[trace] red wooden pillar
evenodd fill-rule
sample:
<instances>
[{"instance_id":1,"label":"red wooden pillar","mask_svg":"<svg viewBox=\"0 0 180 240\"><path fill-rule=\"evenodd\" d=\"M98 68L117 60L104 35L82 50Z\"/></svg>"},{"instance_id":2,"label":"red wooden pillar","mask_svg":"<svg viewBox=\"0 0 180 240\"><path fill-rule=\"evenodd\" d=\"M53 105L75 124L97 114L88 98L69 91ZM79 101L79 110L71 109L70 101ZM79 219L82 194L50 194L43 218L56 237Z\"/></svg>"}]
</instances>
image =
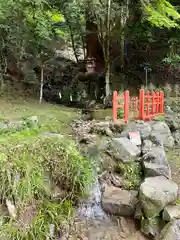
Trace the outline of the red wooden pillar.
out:
<instances>
[{"instance_id":1,"label":"red wooden pillar","mask_svg":"<svg viewBox=\"0 0 180 240\"><path fill-rule=\"evenodd\" d=\"M125 123L128 123L129 113L129 91L125 91L124 94L124 119Z\"/></svg>"},{"instance_id":2,"label":"red wooden pillar","mask_svg":"<svg viewBox=\"0 0 180 240\"><path fill-rule=\"evenodd\" d=\"M144 120L145 116L144 111L145 102L144 104L144 90L142 89L140 89L139 94L139 118L140 120Z\"/></svg>"},{"instance_id":3,"label":"red wooden pillar","mask_svg":"<svg viewBox=\"0 0 180 240\"><path fill-rule=\"evenodd\" d=\"M118 96L118 92L116 91L114 91L113 94L113 121L116 121L117 120L117 116L118 102L118 98L117 100Z\"/></svg>"},{"instance_id":4,"label":"red wooden pillar","mask_svg":"<svg viewBox=\"0 0 180 240\"><path fill-rule=\"evenodd\" d=\"M157 95L157 115L160 111L160 107L161 101L160 96L160 92L158 90Z\"/></svg>"},{"instance_id":5,"label":"red wooden pillar","mask_svg":"<svg viewBox=\"0 0 180 240\"><path fill-rule=\"evenodd\" d=\"M154 92L152 92L152 114L154 117L155 111L155 105L156 97L156 93Z\"/></svg>"}]
</instances>

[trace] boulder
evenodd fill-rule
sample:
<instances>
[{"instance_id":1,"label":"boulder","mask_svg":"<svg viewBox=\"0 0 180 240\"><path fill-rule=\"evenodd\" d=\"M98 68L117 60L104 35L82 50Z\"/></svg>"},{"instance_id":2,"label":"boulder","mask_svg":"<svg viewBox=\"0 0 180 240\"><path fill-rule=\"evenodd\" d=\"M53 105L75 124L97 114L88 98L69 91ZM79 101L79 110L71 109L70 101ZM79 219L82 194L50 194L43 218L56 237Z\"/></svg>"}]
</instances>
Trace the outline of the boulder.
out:
<instances>
[{"instance_id":1,"label":"boulder","mask_svg":"<svg viewBox=\"0 0 180 240\"><path fill-rule=\"evenodd\" d=\"M172 135L170 134L161 134L157 132L153 132L152 131L151 136L150 138L152 142L156 145L158 145L158 146L163 144L165 148L170 149L168 148L173 148L175 144L175 141Z\"/></svg>"},{"instance_id":2,"label":"boulder","mask_svg":"<svg viewBox=\"0 0 180 240\"><path fill-rule=\"evenodd\" d=\"M141 152L141 150L127 138L123 137L119 138L113 138L111 142L109 147L109 151L108 151L110 155L114 157L116 159L121 161L125 163L134 161L140 156Z\"/></svg>"},{"instance_id":3,"label":"boulder","mask_svg":"<svg viewBox=\"0 0 180 240\"><path fill-rule=\"evenodd\" d=\"M172 148L174 145L174 139L171 134L171 132L168 126L165 122L159 122L161 121L157 122L156 122L152 124L152 127L151 140L159 141L163 143L164 147L168 148Z\"/></svg>"},{"instance_id":4,"label":"boulder","mask_svg":"<svg viewBox=\"0 0 180 240\"><path fill-rule=\"evenodd\" d=\"M149 236L151 237L155 237L159 235L162 229L165 225L164 221L159 217L155 217L153 218L144 218L141 222L141 230L144 234Z\"/></svg>"},{"instance_id":5,"label":"boulder","mask_svg":"<svg viewBox=\"0 0 180 240\"><path fill-rule=\"evenodd\" d=\"M152 128L150 124L143 121L138 121L136 122L132 122L127 125L126 125L125 129L121 132L121 137L128 137L129 132L137 132L137 131L139 132L142 139L145 139L149 137L152 131Z\"/></svg>"},{"instance_id":6,"label":"boulder","mask_svg":"<svg viewBox=\"0 0 180 240\"><path fill-rule=\"evenodd\" d=\"M160 240L180 240L180 220L175 220L171 222L170 222L167 224L166 225L161 232L157 239Z\"/></svg>"},{"instance_id":7,"label":"boulder","mask_svg":"<svg viewBox=\"0 0 180 240\"><path fill-rule=\"evenodd\" d=\"M159 121L158 121L153 124L152 125L152 132L158 132L160 134L167 134L171 133L171 132L168 126L165 122Z\"/></svg>"},{"instance_id":8,"label":"boulder","mask_svg":"<svg viewBox=\"0 0 180 240\"><path fill-rule=\"evenodd\" d=\"M152 150L152 148L153 144L151 140L144 140L142 144L142 153L143 155L147 153Z\"/></svg>"},{"instance_id":9,"label":"boulder","mask_svg":"<svg viewBox=\"0 0 180 240\"><path fill-rule=\"evenodd\" d=\"M163 146L160 146L156 147L152 147L152 149L143 156L142 160L144 172L146 177L163 176L168 177L166 178L171 178L171 171L169 165L167 161L165 152Z\"/></svg>"},{"instance_id":10,"label":"boulder","mask_svg":"<svg viewBox=\"0 0 180 240\"><path fill-rule=\"evenodd\" d=\"M166 206L163 212L163 220L167 221L171 221L175 219L180 219L180 205L168 205L170 206Z\"/></svg>"},{"instance_id":11,"label":"boulder","mask_svg":"<svg viewBox=\"0 0 180 240\"><path fill-rule=\"evenodd\" d=\"M139 192L139 198L145 217L150 218L152 218L158 216L165 206L172 204L177 200L178 192L178 188L177 184L170 180L169 180L163 176L156 176L158 177L154 177L146 178L142 184L141 184Z\"/></svg>"},{"instance_id":12,"label":"boulder","mask_svg":"<svg viewBox=\"0 0 180 240\"><path fill-rule=\"evenodd\" d=\"M104 191L102 195L102 206L104 211L110 214L115 215L127 217L132 217L134 214L135 210L135 206L138 201L137 198L138 192L136 191L131 191L123 190L119 188L112 186L106 186Z\"/></svg>"}]
</instances>

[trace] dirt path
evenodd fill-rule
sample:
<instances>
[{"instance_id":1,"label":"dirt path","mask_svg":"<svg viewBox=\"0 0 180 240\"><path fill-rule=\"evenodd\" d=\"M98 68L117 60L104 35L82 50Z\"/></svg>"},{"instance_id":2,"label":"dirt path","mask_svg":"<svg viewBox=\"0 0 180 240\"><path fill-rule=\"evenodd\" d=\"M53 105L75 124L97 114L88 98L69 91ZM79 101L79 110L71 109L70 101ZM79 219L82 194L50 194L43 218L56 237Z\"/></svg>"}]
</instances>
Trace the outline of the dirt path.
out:
<instances>
[{"instance_id":1,"label":"dirt path","mask_svg":"<svg viewBox=\"0 0 180 240\"><path fill-rule=\"evenodd\" d=\"M74 221L71 227L71 232L70 236L63 236L65 237L60 240L114 240L149 240L136 228L135 223L132 219L126 219L122 217L118 218L120 219L114 218L110 218L106 220L94 220L88 221L84 219L78 219Z\"/></svg>"}]
</instances>

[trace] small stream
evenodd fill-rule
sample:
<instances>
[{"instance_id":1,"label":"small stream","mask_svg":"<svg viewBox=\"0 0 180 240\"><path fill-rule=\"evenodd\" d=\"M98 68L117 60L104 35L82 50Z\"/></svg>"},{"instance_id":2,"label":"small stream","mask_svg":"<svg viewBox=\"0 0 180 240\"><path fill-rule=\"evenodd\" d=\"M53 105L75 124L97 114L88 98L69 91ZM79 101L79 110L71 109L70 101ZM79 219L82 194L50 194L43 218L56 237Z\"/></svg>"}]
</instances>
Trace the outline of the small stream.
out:
<instances>
[{"instance_id":1,"label":"small stream","mask_svg":"<svg viewBox=\"0 0 180 240\"><path fill-rule=\"evenodd\" d=\"M79 207L77 211L77 215L80 217L82 217L93 220L108 220L109 218L105 212L103 210L101 206L101 186L99 182L97 176L93 187L92 188L89 193L89 197L82 202Z\"/></svg>"}]
</instances>

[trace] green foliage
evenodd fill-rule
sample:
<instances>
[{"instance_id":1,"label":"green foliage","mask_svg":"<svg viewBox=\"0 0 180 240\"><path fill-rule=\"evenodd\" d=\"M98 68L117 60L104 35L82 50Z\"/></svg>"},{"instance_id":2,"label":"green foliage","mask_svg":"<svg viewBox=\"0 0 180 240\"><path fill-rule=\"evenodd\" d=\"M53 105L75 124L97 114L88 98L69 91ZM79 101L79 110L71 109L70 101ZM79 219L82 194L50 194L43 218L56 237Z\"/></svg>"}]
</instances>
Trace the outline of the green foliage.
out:
<instances>
[{"instance_id":1,"label":"green foliage","mask_svg":"<svg viewBox=\"0 0 180 240\"><path fill-rule=\"evenodd\" d=\"M117 169L116 167L116 172L120 173L124 178L124 182L125 186L124 186L125 188L130 190L131 189L138 189L139 185L140 187L142 176L142 170L140 165L137 161L137 163L130 163L124 164L122 163L118 164Z\"/></svg>"},{"instance_id":2,"label":"green foliage","mask_svg":"<svg viewBox=\"0 0 180 240\"><path fill-rule=\"evenodd\" d=\"M180 15L173 5L168 1L166 0L156 0L155 3L150 3L146 1L141 1L143 2L143 6L147 15L147 18L149 22L153 25L162 28L166 27L165 28L179 27Z\"/></svg>"},{"instance_id":3,"label":"green foliage","mask_svg":"<svg viewBox=\"0 0 180 240\"><path fill-rule=\"evenodd\" d=\"M125 108L122 107L118 108L117 115L118 119L123 119L124 117L124 109ZM119 104L123 105L124 103L124 101L122 100L118 102L120 103Z\"/></svg>"}]
</instances>

